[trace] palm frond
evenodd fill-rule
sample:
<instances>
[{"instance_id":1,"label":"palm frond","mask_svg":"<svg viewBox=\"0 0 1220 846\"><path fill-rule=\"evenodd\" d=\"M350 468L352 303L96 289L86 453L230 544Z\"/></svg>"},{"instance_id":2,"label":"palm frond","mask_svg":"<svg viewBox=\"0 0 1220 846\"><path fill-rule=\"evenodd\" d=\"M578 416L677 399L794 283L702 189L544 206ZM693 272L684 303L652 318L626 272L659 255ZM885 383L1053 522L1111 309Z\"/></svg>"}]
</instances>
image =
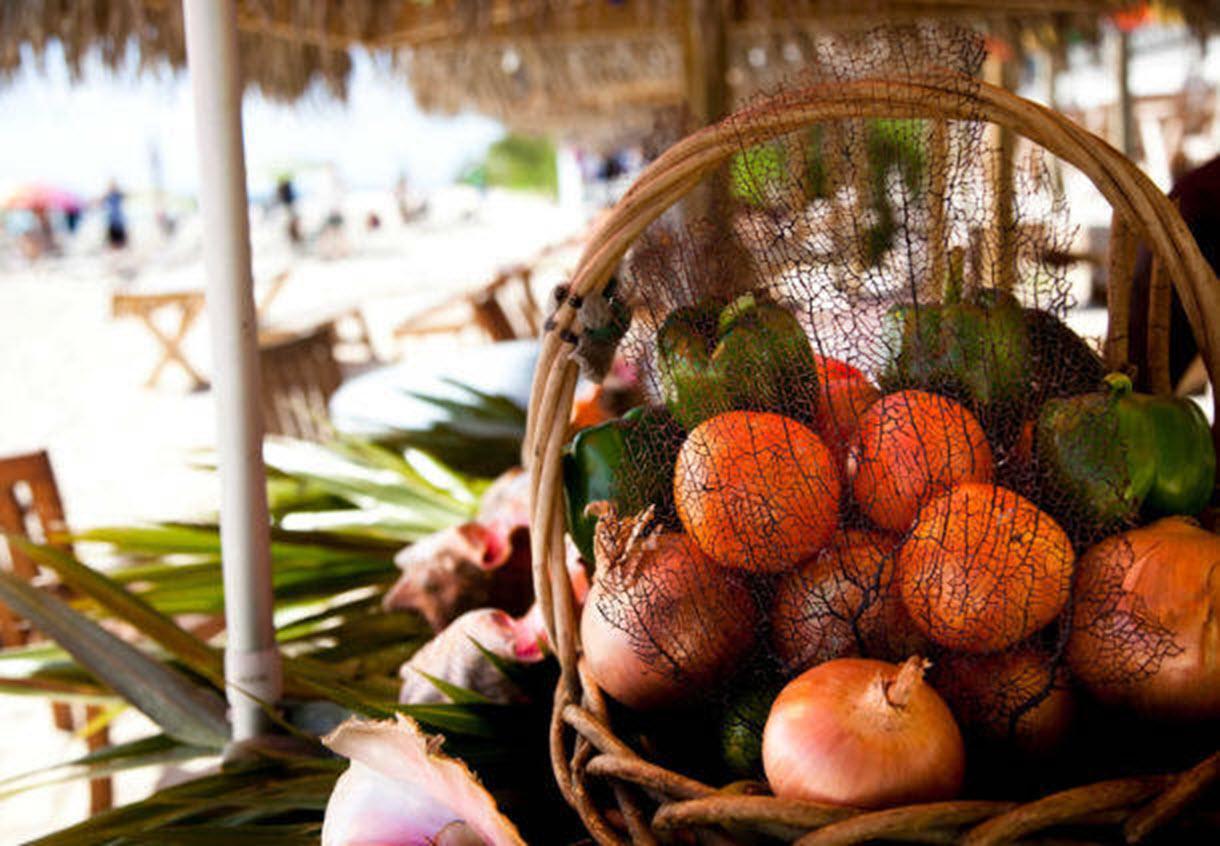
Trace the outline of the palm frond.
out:
<instances>
[{"instance_id":1,"label":"palm frond","mask_svg":"<svg viewBox=\"0 0 1220 846\"><path fill-rule=\"evenodd\" d=\"M185 744L165 734L158 734L136 740L109 746L67 762L0 779L0 799L5 799L26 791L78 779L103 777L127 770L175 763L218 755L217 748Z\"/></svg>"},{"instance_id":2,"label":"palm frond","mask_svg":"<svg viewBox=\"0 0 1220 846\"><path fill-rule=\"evenodd\" d=\"M47 592L37 589L9 573L0 570L0 598L12 609L35 624L41 631L53 638L94 675L138 708L171 736L190 744L220 748L227 741L229 733L224 704L213 689L201 687L166 665L151 658L104 629Z\"/></svg>"}]
</instances>

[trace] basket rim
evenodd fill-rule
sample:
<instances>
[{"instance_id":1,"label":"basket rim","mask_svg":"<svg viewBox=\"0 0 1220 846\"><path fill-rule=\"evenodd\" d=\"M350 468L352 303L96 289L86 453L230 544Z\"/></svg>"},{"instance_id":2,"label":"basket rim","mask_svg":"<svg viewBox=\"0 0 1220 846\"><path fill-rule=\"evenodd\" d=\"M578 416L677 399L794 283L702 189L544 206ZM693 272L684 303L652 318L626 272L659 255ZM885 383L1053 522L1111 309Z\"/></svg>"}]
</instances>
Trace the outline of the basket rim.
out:
<instances>
[{"instance_id":1,"label":"basket rim","mask_svg":"<svg viewBox=\"0 0 1220 846\"><path fill-rule=\"evenodd\" d=\"M1081 171L1112 205L1115 223L1146 243L1179 295L1212 383L1220 373L1220 285L1173 202L1130 160L1101 139L1055 111L963 73L940 71L923 75L822 83L772 96L681 139L650 164L592 232L563 299L548 320L533 381L523 456L531 474L531 541L535 592L561 670L550 735L552 764L562 792L599 844L625 844L583 786L587 774L609 779L633 843L656 843L652 826L668 819L646 821L632 793L642 788L671 799L693 789L685 778L645 762L612 734L602 693L583 670L579 657L579 620L566 569L560 460L577 376L568 345L579 328L578 308L585 297L600 293L629 247L645 229L734 153L815 123L845 118L880 117L989 122L1014 131ZM1133 779L1087 785L1016 807L994 808L980 816L967 841L978 844L998 842L1083 814L1143 805L1127 822L1127 836L1133 843L1182 810L1220 771L1220 752L1182 776ZM729 797L687 796L679 805L701 802L713 805L711 821L757 820L762 805L777 821L794 812L794 803L770 797L733 798L734 812ZM892 825L894 817L913 813L910 806L867 824ZM568 757L567 733L575 733L574 753ZM1220 417L1213 423L1213 439L1220 443ZM952 813L978 813L978 808L953 807ZM1111 316L1123 298L1110 297ZM1130 273L1122 277L1129 292Z\"/></svg>"}]
</instances>

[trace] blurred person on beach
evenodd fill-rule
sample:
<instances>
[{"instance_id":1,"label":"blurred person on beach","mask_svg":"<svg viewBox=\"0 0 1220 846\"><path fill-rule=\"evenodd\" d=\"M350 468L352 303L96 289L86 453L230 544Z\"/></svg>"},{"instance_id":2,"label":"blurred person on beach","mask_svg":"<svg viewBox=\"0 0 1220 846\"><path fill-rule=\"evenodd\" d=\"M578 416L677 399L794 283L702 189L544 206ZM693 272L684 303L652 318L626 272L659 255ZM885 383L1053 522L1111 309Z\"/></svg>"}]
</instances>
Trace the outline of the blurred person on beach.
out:
<instances>
[{"instance_id":1,"label":"blurred person on beach","mask_svg":"<svg viewBox=\"0 0 1220 846\"><path fill-rule=\"evenodd\" d=\"M407 179L405 173L400 173L393 190L393 194L402 224L408 224L423 216L427 210L427 200L412 200Z\"/></svg>"},{"instance_id":2,"label":"blurred person on beach","mask_svg":"<svg viewBox=\"0 0 1220 846\"><path fill-rule=\"evenodd\" d=\"M70 235L75 235L79 225L83 212L80 204L75 201L65 206L63 210L64 220L65 227Z\"/></svg>"},{"instance_id":3,"label":"blurred person on beach","mask_svg":"<svg viewBox=\"0 0 1220 846\"><path fill-rule=\"evenodd\" d=\"M303 240L300 225L300 220L296 207L297 194L291 175L286 174L278 177L275 196L277 203L283 207L287 217L286 232L290 243L294 246L300 246Z\"/></svg>"},{"instance_id":4,"label":"blurred person on beach","mask_svg":"<svg viewBox=\"0 0 1220 846\"><path fill-rule=\"evenodd\" d=\"M105 210L107 223L106 236L108 246L114 250L120 250L126 247L128 241L127 226L123 207L125 196L115 181L111 181L107 191L103 197L101 203Z\"/></svg>"},{"instance_id":5,"label":"blurred person on beach","mask_svg":"<svg viewBox=\"0 0 1220 846\"><path fill-rule=\"evenodd\" d=\"M324 258L332 259L343 257L350 252L347 241L343 211L344 188L337 169L333 163L328 165L329 185L327 205L328 211L318 237L319 254Z\"/></svg>"},{"instance_id":6,"label":"blurred person on beach","mask_svg":"<svg viewBox=\"0 0 1220 846\"><path fill-rule=\"evenodd\" d=\"M5 222L15 234L20 253L27 261L34 262L55 249L54 233L46 207L34 207L12 217Z\"/></svg>"},{"instance_id":7,"label":"blurred person on beach","mask_svg":"<svg viewBox=\"0 0 1220 846\"><path fill-rule=\"evenodd\" d=\"M37 205L32 209L37 225L38 236L41 244L40 253L50 254L54 255L60 252L50 214L50 209L45 205Z\"/></svg>"}]
</instances>

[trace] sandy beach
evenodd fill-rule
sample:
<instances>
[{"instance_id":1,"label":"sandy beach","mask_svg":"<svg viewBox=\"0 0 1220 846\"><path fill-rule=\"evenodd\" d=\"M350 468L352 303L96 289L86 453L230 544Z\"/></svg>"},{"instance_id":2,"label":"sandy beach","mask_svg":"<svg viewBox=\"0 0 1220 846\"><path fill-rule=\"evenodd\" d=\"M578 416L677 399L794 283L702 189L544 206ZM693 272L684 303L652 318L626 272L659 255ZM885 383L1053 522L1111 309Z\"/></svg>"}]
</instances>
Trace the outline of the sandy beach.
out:
<instances>
[{"instance_id":1,"label":"sandy beach","mask_svg":"<svg viewBox=\"0 0 1220 846\"><path fill-rule=\"evenodd\" d=\"M217 509L218 486L214 474L192 469L191 460L215 444L215 408L210 390L189 391L185 374L171 365L156 388L143 385L160 352L156 339L138 320L113 318L110 303L115 290L143 292L202 289L202 248L194 219L186 218L170 242L157 242L150 225L135 230L130 255L108 255L98 247L101 233L85 228L62 255L30 263L8 252L0 262L0 392L6 400L0 431L0 456L44 448L50 453L72 528L208 516ZM431 197L428 214L416 222L401 224L389 194L352 194L346 199L347 255L323 259L314 248L291 249L279 217L252 214L256 295L278 273L289 275L263 321L272 325L299 325L358 307L365 317L378 350L387 359L412 352L396 348L392 328L417 310L489 281L500 266L529 260L543 248L580 232L585 220L537 196L492 192L482 201L473 189L451 188ZM85 743L53 729L45 700L5 698L5 719L0 728L0 778L83 755ZM75 782L34 791L0 803L0 844L17 844L83 818L87 808L87 785ZM191 330L183 347L187 356L206 376L211 370L206 314ZM117 802L133 802L155 786L157 773L137 772L117 776ZM113 725L115 739L131 739L151 730L142 716L128 710ZM574 261L570 253L558 257L536 281L541 295L563 271L563 261ZM377 211L383 226L370 232L363 225L368 211ZM319 225L306 208L306 232Z\"/></svg>"}]
</instances>

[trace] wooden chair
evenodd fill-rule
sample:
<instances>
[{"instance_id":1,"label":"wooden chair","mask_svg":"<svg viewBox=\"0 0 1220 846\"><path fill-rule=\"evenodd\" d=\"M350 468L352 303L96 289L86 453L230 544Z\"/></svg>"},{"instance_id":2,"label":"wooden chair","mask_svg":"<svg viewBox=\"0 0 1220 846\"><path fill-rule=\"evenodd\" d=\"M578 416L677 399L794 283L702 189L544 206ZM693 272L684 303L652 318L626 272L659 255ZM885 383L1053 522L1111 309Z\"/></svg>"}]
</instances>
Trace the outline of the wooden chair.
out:
<instances>
[{"instance_id":1,"label":"wooden chair","mask_svg":"<svg viewBox=\"0 0 1220 846\"><path fill-rule=\"evenodd\" d=\"M335 327L333 322L326 322L301 333L261 332L259 353L261 384L261 406L266 433L319 441L329 439L333 430L329 421L328 402L342 380L340 368L334 356Z\"/></svg>"},{"instance_id":2,"label":"wooden chair","mask_svg":"<svg viewBox=\"0 0 1220 846\"><path fill-rule=\"evenodd\" d=\"M22 536L71 551L71 544L65 539L67 530L62 503L48 455L44 450L0 459L0 530L6 535ZM0 603L0 645L7 647L25 645L37 636L32 627ZM56 727L65 731L73 731L86 725L102 713L100 706L86 706L81 715L75 715L69 703L57 702L51 704ZM7 562L0 560L0 566L5 566L20 578L32 582L38 575L38 567L25 553L5 540L0 540L0 559L7 551ZM109 809L113 803L112 779L105 777L90 781L90 813L96 813ZM90 752L109 745L108 729L104 726L86 737Z\"/></svg>"},{"instance_id":3,"label":"wooden chair","mask_svg":"<svg viewBox=\"0 0 1220 846\"><path fill-rule=\"evenodd\" d=\"M542 314L531 288L533 267L529 265L516 265L500 271L490 283L470 292L466 292L410 317L393 330L395 339L428 335L459 333L473 326L491 342L539 337L543 320Z\"/></svg>"}]
</instances>

